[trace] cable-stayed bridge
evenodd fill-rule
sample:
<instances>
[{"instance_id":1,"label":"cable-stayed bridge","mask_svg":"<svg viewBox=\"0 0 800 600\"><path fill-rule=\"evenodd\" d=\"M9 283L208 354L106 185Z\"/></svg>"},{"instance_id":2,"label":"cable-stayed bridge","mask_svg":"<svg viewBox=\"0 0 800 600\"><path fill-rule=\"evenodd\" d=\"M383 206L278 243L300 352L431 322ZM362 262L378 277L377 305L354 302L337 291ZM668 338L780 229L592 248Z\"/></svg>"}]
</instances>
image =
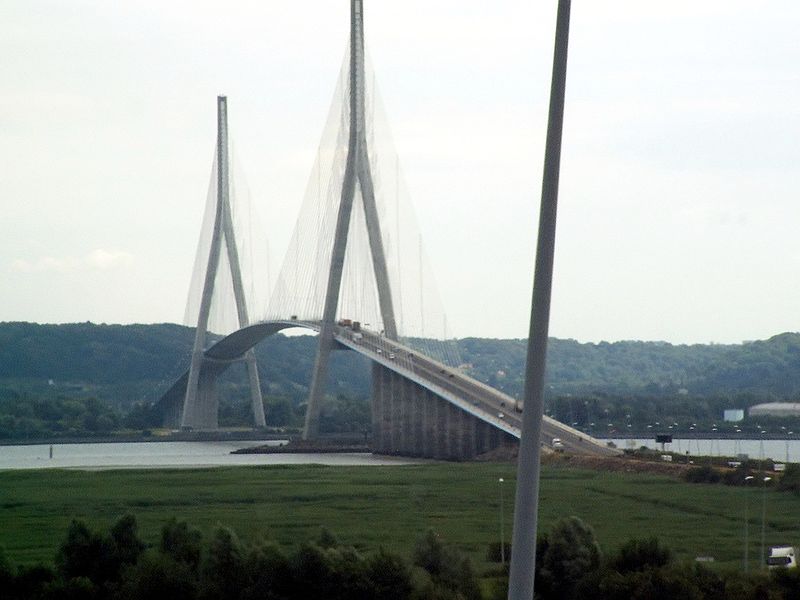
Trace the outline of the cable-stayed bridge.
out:
<instances>
[{"instance_id":1,"label":"cable-stayed bridge","mask_svg":"<svg viewBox=\"0 0 800 600\"><path fill-rule=\"evenodd\" d=\"M298 326L318 333L318 347L308 400L304 438L317 437L331 351L346 348L366 356L372 363L372 447L378 452L451 459L469 458L520 438L521 418L517 401L459 372L455 345L447 342L447 325L404 183L364 47L362 0L351 0L351 30L349 47L303 203L285 259L274 285L270 285L268 266L256 258L264 240L253 228L253 207L231 161L226 98L219 97L217 147L205 215L186 312L186 323L197 326L190 368L159 401L168 424L198 431L218 428L216 379L233 363L243 361L247 365L255 427L265 426L265 417L253 347L265 337ZM543 439L558 437L569 451L602 454L611 452L601 442L553 420L545 418ZM209 346L209 332L229 335ZM253 320L252 307L267 307Z\"/></svg>"}]
</instances>

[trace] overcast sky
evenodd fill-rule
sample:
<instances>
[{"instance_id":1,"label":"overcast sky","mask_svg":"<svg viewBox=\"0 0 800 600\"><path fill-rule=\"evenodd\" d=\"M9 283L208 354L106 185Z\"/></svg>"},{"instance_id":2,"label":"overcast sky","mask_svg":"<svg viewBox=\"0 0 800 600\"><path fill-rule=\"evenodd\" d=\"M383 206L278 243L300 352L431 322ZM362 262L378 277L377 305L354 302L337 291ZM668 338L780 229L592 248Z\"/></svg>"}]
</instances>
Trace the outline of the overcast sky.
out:
<instances>
[{"instance_id":1,"label":"overcast sky","mask_svg":"<svg viewBox=\"0 0 800 600\"><path fill-rule=\"evenodd\" d=\"M171 1L3 0L0 9L0 321L181 322L214 151L216 94L228 94L231 126L251 192L267 222L276 269L300 205L347 42L349 19L348 0ZM551 335L587 341L637 339L682 342L737 342L800 329L800 251L798 185L800 158L800 5L795 1L573 1ZM458 336L523 337L527 334L556 1L365 0L366 38L402 163L452 328Z\"/></svg>"}]
</instances>

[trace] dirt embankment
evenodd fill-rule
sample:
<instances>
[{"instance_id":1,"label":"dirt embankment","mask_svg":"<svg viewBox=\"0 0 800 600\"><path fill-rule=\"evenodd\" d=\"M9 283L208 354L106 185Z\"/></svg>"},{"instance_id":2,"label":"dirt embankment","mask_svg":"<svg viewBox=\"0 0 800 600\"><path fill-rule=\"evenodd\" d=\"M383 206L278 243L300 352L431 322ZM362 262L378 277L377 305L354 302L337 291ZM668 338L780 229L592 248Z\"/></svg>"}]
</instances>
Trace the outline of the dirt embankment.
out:
<instances>
[{"instance_id":1,"label":"dirt embankment","mask_svg":"<svg viewBox=\"0 0 800 600\"><path fill-rule=\"evenodd\" d=\"M612 472L647 473L680 477L691 465L643 459L628 455L605 457L571 454L555 452L545 447L541 459L543 464L550 466L570 467ZM475 461L490 462L516 462L518 451L518 445L502 446L476 457Z\"/></svg>"}]
</instances>

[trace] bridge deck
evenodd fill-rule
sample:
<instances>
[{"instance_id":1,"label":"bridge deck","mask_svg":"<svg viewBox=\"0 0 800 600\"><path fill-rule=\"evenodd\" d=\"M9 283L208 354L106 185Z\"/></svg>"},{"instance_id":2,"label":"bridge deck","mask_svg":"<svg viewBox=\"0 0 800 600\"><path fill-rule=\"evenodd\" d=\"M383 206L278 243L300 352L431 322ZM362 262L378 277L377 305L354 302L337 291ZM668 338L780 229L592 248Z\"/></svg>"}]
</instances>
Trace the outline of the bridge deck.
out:
<instances>
[{"instance_id":1,"label":"bridge deck","mask_svg":"<svg viewBox=\"0 0 800 600\"><path fill-rule=\"evenodd\" d=\"M521 407L517 400L489 386L470 377L457 369L446 366L403 344L362 328L357 335L348 327L337 327L335 338L340 344L358 352L426 388L472 415L517 438L521 435L522 420ZM542 430L542 442L549 445L553 438L560 438L566 450L573 453L610 455L618 452L609 448L601 441L555 420L545 415Z\"/></svg>"},{"instance_id":2,"label":"bridge deck","mask_svg":"<svg viewBox=\"0 0 800 600\"><path fill-rule=\"evenodd\" d=\"M359 353L425 388L464 411L517 438L521 435L522 417L517 400L470 377L457 369L445 365L400 342L392 340L366 329L355 332L349 327L336 326L334 337L339 345ZM219 374L261 340L284 329L296 327L319 331L320 322L293 320L276 320L262 322L237 331L219 341L205 352L206 360L203 367ZM545 416L542 429L542 442L548 446L553 438L560 438L566 451L575 453L607 455L619 453L599 440ZM188 377L185 373L160 400L163 406L182 403Z\"/></svg>"}]
</instances>

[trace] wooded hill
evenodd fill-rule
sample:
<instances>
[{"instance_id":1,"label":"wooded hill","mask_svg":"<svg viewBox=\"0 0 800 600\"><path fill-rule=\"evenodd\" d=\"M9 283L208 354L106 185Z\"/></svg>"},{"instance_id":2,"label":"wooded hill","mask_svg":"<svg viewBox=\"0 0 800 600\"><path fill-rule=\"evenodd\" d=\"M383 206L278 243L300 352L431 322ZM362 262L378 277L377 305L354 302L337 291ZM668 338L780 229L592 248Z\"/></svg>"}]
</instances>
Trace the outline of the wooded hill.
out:
<instances>
[{"instance_id":1,"label":"wooded hill","mask_svg":"<svg viewBox=\"0 0 800 600\"><path fill-rule=\"evenodd\" d=\"M670 396L687 393L693 397L744 395L754 400L795 399L800 395L800 333L784 333L766 340L737 345L674 345L662 342L629 341L597 344L552 338L548 358L548 389L553 395ZM90 323L47 325L17 322L0 324L0 397L21 393L40 395L95 396L123 408L139 400L155 401L188 366L194 329L172 324L142 325L98 325ZM316 338L309 336L275 336L263 341L256 350L262 381L268 395L287 397L297 404L305 398L314 360ZM457 341L463 368L473 376L512 395L521 395L526 345L524 340L468 338ZM369 371L367 361L351 352L336 352L332 361L330 393L365 398L369 393ZM226 376L229 385L238 390L243 368L234 367Z\"/></svg>"}]
</instances>

